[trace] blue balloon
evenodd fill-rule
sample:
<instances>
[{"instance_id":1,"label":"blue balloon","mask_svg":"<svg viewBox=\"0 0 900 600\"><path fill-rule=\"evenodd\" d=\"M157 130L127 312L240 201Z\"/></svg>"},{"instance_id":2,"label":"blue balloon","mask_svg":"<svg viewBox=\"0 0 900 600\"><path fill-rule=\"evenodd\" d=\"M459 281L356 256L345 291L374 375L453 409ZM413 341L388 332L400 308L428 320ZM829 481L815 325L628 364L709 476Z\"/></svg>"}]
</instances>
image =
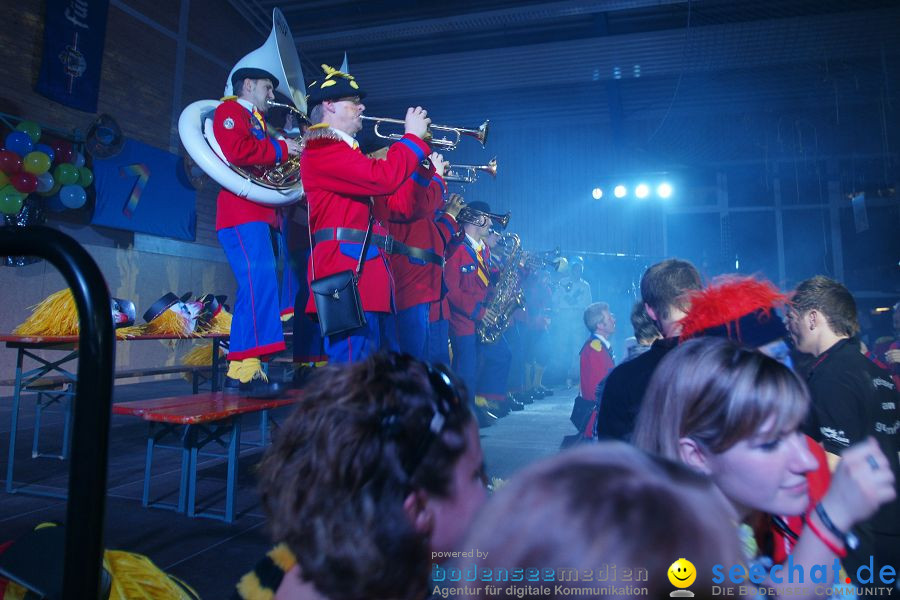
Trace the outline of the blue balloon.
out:
<instances>
[{"instance_id":1,"label":"blue balloon","mask_svg":"<svg viewBox=\"0 0 900 600\"><path fill-rule=\"evenodd\" d=\"M5 139L5 146L7 149L16 153L21 157L23 157L33 150L34 143L33 142L28 134L20 131L14 131L9 133Z\"/></svg>"},{"instance_id":2,"label":"blue balloon","mask_svg":"<svg viewBox=\"0 0 900 600\"><path fill-rule=\"evenodd\" d=\"M34 151L42 152L47 154L50 159L51 164L55 161L55 152L53 148L46 144L40 143L34 146Z\"/></svg>"},{"instance_id":3,"label":"blue balloon","mask_svg":"<svg viewBox=\"0 0 900 600\"><path fill-rule=\"evenodd\" d=\"M65 207L72 209L77 209L84 205L86 201L86 194L85 189L78 185L72 184L68 185L62 186L59 192L59 196L60 200Z\"/></svg>"}]
</instances>

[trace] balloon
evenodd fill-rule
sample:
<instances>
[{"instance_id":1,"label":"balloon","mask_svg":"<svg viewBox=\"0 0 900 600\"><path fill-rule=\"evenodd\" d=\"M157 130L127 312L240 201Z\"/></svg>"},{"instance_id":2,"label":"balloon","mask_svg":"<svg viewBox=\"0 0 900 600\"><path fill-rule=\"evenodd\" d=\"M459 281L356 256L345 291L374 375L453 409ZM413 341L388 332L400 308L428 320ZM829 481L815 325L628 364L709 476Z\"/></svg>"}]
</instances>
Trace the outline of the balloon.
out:
<instances>
[{"instance_id":1,"label":"balloon","mask_svg":"<svg viewBox=\"0 0 900 600\"><path fill-rule=\"evenodd\" d=\"M47 172L37 175L37 187L35 191L40 194L48 192L54 187L55 181L51 173Z\"/></svg>"},{"instance_id":2,"label":"balloon","mask_svg":"<svg viewBox=\"0 0 900 600\"><path fill-rule=\"evenodd\" d=\"M77 167L83 167L85 163L85 157L82 152L78 152L74 154L74 155L71 161L72 164Z\"/></svg>"},{"instance_id":3,"label":"balloon","mask_svg":"<svg viewBox=\"0 0 900 600\"><path fill-rule=\"evenodd\" d=\"M27 134L33 143L37 143L41 136L41 127L38 123L31 121L22 121L17 126L15 130Z\"/></svg>"},{"instance_id":4,"label":"balloon","mask_svg":"<svg viewBox=\"0 0 900 600\"><path fill-rule=\"evenodd\" d=\"M32 193L37 187L37 179L35 175L25 172L21 172L15 174L10 177L10 184L19 192L26 195Z\"/></svg>"},{"instance_id":5,"label":"balloon","mask_svg":"<svg viewBox=\"0 0 900 600\"><path fill-rule=\"evenodd\" d=\"M53 184L51 188L45 192L39 192L40 195L47 197L56 195L62 187L59 181L54 180Z\"/></svg>"},{"instance_id":6,"label":"balloon","mask_svg":"<svg viewBox=\"0 0 900 600\"><path fill-rule=\"evenodd\" d=\"M83 166L79 168L79 178L78 185L84 188L89 186L93 183L94 177L93 172L88 168Z\"/></svg>"},{"instance_id":7,"label":"balloon","mask_svg":"<svg viewBox=\"0 0 900 600\"><path fill-rule=\"evenodd\" d=\"M72 155L72 148L69 142L62 140L53 140L51 146L55 152L56 164L71 163Z\"/></svg>"},{"instance_id":8,"label":"balloon","mask_svg":"<svg viewBox=\"0 0 900 600\"><path fill-rule=\"evenodd\" d=\"M34 175L39 175L48 171L51 164L51 159L45 153L37 151L33 151L24 156L23 162L23 170Z\"/></svg>"},{"instance_id":9,"label":"balloon","mask_svg":"<svg viewBox=\"0 0 900 600\"><path fill-rule=\"evenodd\" d=\"M55 152L53 148L49 145L44 143L35 144L34 151L43 153L47 155L52 163L55 159Z\"/></svg>"},{"instance_id":10,"label":"balloon","mask_svg":"<svg viewBox=\"0 0 900 600\"><path fill-rule=\"evenodd\" d=\"M5 185L0 191L0 213L10 215L18 214L23 205L25 196L17 191L12 185Z\"/></svg>"},{"instance_id":11,"label":"balloon","mask_svg":"<svg viewBox=\"0 0 900 600\"><path fill-rule=\"evenodd\" d=\"M76 183L79 178L79 173L77 168L71 164L67 163L61 163L63 164L58 164L54 170L54 178L63 185L70 185Z\"/></svg>"},{"instance_id":12,"label":"balloon","mask_svg":"<svg viewBox=\"0 0 900 600\"><path fill-rule=\"evenodd\" d=\"M18 154L9 150L0 150L0 170L9 175L19 172L22 166L22 161Z\"/></svg>"},{"instance_id":13,"label":"balloon","mask_svg":"<svg viewBox=\"0 0 900 600\"><path fill-rule=\"evenodd\" d=\"M18 131L13 131L8 134L5 140L5 145L7 149L19 155L20 157L25 155L32 151L34 144L28 134Z\"/></svg>"},{"instance_id":14,"label":"balloon","mask_svg":"<svg viewBox=\"0 0 900 600\"><path fill-rule=\"evenodd\" d=\"M6 173L1 170L0 171L0 188L2 188L9 183L9 178L6 174Z\"/></svg>"},{"instance_id":15,"label":"balloon","mask_svg":"<svg viewBox=\"0 0 900 600\"><path fill-rule=\"evenodd\" d=\"M60 189L59 194L60 200L65 207L73 209L79 208L85 204L86 200L86 192L82 187L75 185L65 185Z\"/></svg>"}]
</instances>

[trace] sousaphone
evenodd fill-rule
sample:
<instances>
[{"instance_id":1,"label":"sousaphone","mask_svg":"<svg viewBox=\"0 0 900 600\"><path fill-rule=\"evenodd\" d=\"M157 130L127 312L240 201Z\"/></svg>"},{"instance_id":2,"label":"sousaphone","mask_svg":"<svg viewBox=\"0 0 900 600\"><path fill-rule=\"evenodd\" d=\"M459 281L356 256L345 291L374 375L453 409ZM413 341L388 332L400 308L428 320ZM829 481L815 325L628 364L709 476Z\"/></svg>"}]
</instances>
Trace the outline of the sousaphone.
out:
<instances>
[{"instance_id":1,"label":"sousaphone","mask_svg":"<svg viewBox=\"0 0 900 600\"><path fill-rule=\"evenodd\" d=\"M179 134L186 151L202 170L225 188L239 196L263 205L276 206L292 204L302 196L303 192L299 177L294 177L284 184L275 184L248 171L232 165L226 159L213 133L213 113L222 100L201 100L191 104L183 110L178 123ZM256 67L272 73L280 81L277 90L290 99L295 110L306 114L305 84L300 63L287 22L279 9L275 8L273 12L273 28L266 42L259 48L244 56L232 69L225 86L225 96L233 95L231 77L236 70L245 67Z\"/></svg>"}]
</instances>

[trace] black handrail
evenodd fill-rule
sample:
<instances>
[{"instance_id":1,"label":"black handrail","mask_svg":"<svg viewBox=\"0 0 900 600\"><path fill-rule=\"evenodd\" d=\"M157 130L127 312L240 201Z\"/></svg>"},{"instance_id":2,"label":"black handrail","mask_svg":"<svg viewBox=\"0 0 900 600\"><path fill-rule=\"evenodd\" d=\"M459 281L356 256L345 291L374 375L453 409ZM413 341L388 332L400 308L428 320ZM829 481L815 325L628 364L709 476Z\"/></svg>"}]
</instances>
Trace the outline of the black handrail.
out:
<instances>
[{"instance_id":1,"label":"black handrail","mask_svg":"<svg viewBox=\"0 0 900 600\"><path fill-rule=\"evenodd\" d=\"M69 476L62 598L98 598L102 560L109 436L113 382L115 341L108 288L98 266L84 248L69 236L48 227L28 227L19 229L0 228L0 255L29 255L46 259L60 271L73 294L79 317L79 356L74 411L74 428Z\"/></svg>"}]
</instances>

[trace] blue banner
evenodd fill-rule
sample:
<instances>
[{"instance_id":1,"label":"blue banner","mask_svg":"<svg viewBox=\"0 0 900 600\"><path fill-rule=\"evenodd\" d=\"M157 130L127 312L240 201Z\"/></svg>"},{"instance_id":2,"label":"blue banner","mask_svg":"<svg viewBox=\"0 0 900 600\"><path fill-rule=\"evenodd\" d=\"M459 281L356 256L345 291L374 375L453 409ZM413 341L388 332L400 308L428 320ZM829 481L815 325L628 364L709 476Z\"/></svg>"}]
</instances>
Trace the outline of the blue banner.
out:
<instances>
[{"instance_id":1,"label":"blue banner","mask_svg":"<svg viewBox=\"0 0 900 600\"><path fill-rule=\"evenodd\" d=\"M109 4L109 0L46 0L43 52L42 63L36 87L37 92L61 104L88 112L96 112Z\"/></svg>"},{"instance_id":2,"label":"blue banner","mask_svg":"<svg viewBox=\"0 0 900 600\"><path fill-rule=\"evenodd\" d=\"M187 179L181 157L155 148L134 140L127 139L120 153L111 158L94 160L92 167L95 179L96 201L92 224L166 237L194 241L196 232L196 192Z\"/></svg>"}]
</instances>

